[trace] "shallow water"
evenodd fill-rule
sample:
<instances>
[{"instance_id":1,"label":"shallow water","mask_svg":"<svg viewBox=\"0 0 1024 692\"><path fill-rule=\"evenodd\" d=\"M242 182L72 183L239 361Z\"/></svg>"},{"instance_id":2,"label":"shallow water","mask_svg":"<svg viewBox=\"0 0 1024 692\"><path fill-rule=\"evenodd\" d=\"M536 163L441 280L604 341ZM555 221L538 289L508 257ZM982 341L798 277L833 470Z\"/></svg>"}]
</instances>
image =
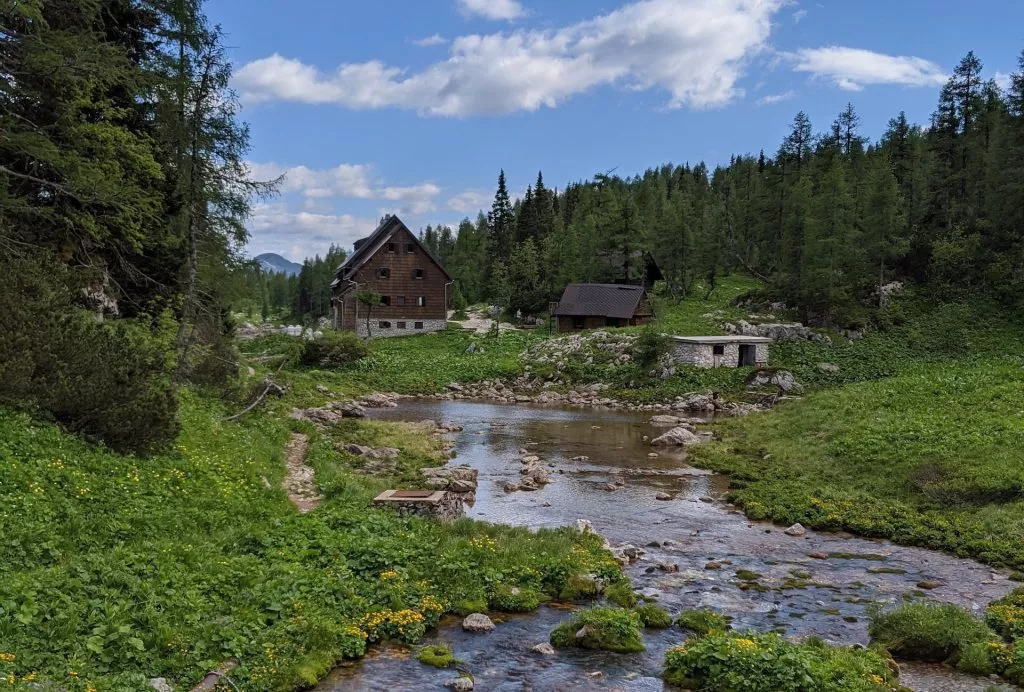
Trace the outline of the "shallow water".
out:
<instances>
[{"instance_id":1,"label":"shallow water","mask_svg":"<svg viewBox=\"0 0 1024 692\"><path fill-rule=\"evenodd\" d=\"M375 418L414 421L427 419L464 425L464 431L455 435L456 464L469 464L480 471L476 501L466 514L481 520L534 527L559 526L586 519L614 544L629 542L647 551L643 558L626 569L636 588L673 613L704 606L732 616L734 628L775 629L789 636L816 635L836 644L868 643L866 609L873 602L894 602L910 594L979 610L1014 587L1007 578L978 563L922 549L902 547L883 541L812 532L801 538L786 536L780 527L750 521L722 501L728 487L727 478L687 466L684 451L652 448L644 439L665 430L649 424L649 414L471 402L407 400L397 408L373 411ZM446 621L429 640L448 642L476 680L476 690L663 689L659 674L664 651L686 637L679 629L645 632L646 653L631 655L562 650L546 658L530 651L568 614L565 608L549 606L534 614L504 617L495 632L485 635L464 634L457 620ZM360 662L337 670L318 690L436 690L458 673L430 668L415 661L405 646L381 646ZM984 690L991 681L958 675L940 667L907 666L903 682L918 690ZM519 449L527 449L551 466L553 482L537 492L504 493L503 484L520 479ZM794 569L811 573L806 587L788 588L785 582ZM759 588L749 588L736 576L737 569L757 572ZM627 483L613 493L603 489L616 469ZM922 581L939 581L941 586L924 594L916 585ZM659 490L675 495L671 502L654 499ZM660 563L678 566L678 572L662 571ZM831 554L826 560L809 558L813 552ZM704 569L711 560L723 565L719 570Z\"/></svg>"}]
</instances>

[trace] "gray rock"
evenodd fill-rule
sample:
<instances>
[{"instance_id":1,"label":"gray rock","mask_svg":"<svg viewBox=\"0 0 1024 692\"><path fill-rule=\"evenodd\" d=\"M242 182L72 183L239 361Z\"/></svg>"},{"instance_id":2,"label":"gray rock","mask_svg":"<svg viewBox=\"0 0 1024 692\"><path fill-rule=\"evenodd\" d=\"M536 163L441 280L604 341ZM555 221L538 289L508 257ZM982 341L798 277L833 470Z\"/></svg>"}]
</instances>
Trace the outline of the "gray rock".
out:
<instances>
[{"instance_id":1,"label":"gray rock","mask_svg":"<svg viewBox=\"0 0 1024 692\"><path fill-rule=\"evenodd\" d=\"M817 364L817 369L822 372L827 373L836 373L840 371L840 367L834 364L822 362Z\"/></svg>"},{"instance_id":2,"label":"gray rock","mask_svg":"<svg viewBox=\"0 0 1024 692\"><path fill-rule=\"evenodd\" d=\"M796 523L783 531L787 535L797 537L803 536L806 534L806 530L800 523Z\"/></svg>"},{"instance_id":3,"label":"gray rock","mask_svg":"<svg viewBox=\"0 0 1024 692\"><path fill-rule=\"evenodd\" d=\"M782 370L775 371L765 370L758 370L751 374L747 383L748 388L756 388L774 386L783 392L801 391L804 388L799 384L791 372Z\"/></svg>"},{"instance_id":4,"label":"gray rock","mask_svg":"<svg viewBox=\"0 0 1024 692\"><path fill-rule=\"evenodd\" d=\"M474 682L472 678L463 676L458 678L451 679L444 683L445 687L456 692L468 692L474 689Z\"/></svg>"},{"instance_id":5,"label":"gray rock","mask_svg":"<svg viewBox=\"0 0 1024 692\"><path fill-rule=\"evenodd\" d=\"M345 445L344 449L348 452L355 455L359 456L363 456L369 454L372 450L371 448L353 443Z\"/></svg>"},{"instance_id":6,"label":"gray rock","mask_svg":"<svg viewBox=\"0 0 1024 692\"><path fill-rule=\"evenodd\" d=\"M495 629L495 624L487 615L480 613L472 613L465 618L462 623L462 628L466 631L474 633L486 633Z\"/></svg>"},{"instance_id":7,"label":"gray rock","mask_svg":"<svg viewBox=\"0 0 1024 692\"><path fill-rule=\"evenodd\" d=\"M164 677L149 678L147 685L158 692L174 692L174 688Z\"/></svg>"},{"instance_id":8,"label":"gray rock","mask_svg":"<svg viewBox=\"0 0 1024 692\"><path fill-rule=\"evenodd\" d=\"M668 493L664 492L658 492L654 498L660 501L669 501L673 499L673 496Z\"/></svg>"},{"instance_id":9,"label":"gray rock","mask_svg":"<svg viewBox=\"0 0 1024 692\"><path fill-rule=\"evenodd\" d=\"M703 440L691 431L683 427L676 427L671 429L662 435L652 440L651 445L657 445L674 446L699 444Z\"/></svg>"},{"instance_id":10,"label":"gray rock","mask_svg":"<svg viewBox=\"0 0 1024 692\"><path fill-rule=\"evenodd\" d=\"M551 656L556 654L555 649L550 643L546 642L542 642L532 647L531 651L546 656Z\"/></svg>"}]
</instances>

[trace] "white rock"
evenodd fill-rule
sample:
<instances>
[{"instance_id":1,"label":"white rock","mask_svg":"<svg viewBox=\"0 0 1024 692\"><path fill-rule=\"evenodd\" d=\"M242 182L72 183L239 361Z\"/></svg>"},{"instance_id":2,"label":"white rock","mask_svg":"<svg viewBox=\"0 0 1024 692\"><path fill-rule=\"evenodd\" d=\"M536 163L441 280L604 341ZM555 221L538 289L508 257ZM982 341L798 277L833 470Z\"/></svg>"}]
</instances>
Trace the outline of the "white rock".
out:
<instances>
[{"instance_id":1,"label":"white rock","mask_svg":"<svg viewBox=\"0 0 1024 692\"><path fill-rule=\"evenodd\" d=\"M536 653L547 656L555 655L555 649L550 643L546 642L541 643L536 645L530 650Z\"/></svg>"},{"instance_id":2,"label":"white rock","mask_svg":"<svg viewBox=\"0 0 1024 692\"><path fill-rule=\"evenodd\" d=\"M806 530L800 523L796 523L785 530L784 532L786 535L798 537L806 535Z\"/></svg>"},{"instance_id":3,"label":"white rock","mask_svg":"<svg viewBox=\"0 0 1024 692\"><path fill-rule=\"evenodd\" d=\"M465 618L462 623L462 628L466 631L474 633L486 633L495 629L495 624L487 615L480 613L472 613Z\"/></svg>"}]
</instances>

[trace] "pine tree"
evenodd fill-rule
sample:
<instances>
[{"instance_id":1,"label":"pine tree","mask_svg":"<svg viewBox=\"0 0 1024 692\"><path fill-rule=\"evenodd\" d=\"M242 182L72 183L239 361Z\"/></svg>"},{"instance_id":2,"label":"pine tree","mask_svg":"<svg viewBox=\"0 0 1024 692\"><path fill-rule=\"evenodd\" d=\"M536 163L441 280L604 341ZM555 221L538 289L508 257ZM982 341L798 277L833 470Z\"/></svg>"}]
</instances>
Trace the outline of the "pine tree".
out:
<instances>
[{"instance_id":1,"label":"pine tree","mask_svg":"<svg viewBox=\"0 0 1024 692\"><path fill-rule=\"evenodd\" d=\"M502 169L499 175L497 188L491 211L488 217L490 248L494 255L495 259L505 258L507 260L510 256L515 235L515 217L507 188L505 175Z\"/></svg>"}]
</instances>

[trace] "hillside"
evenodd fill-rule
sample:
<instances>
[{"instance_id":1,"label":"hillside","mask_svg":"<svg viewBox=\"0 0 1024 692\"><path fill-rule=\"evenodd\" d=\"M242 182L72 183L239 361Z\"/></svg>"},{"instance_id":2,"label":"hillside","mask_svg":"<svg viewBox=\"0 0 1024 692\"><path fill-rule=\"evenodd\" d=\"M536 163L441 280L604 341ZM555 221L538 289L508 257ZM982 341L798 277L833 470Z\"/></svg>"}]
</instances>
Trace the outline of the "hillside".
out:
<instances>
[{"instance_id":1,"label":"hillside","mask_svg":"<svg viewBox=\"0 0 1024 692\"><path fill-rule=\"evenodd\" d=\"M255 258L265 272L285 274L287 276L291 276L299 274L302 268L301 264L290 261L275 253L265 253L257 256Z\"/></svg>"}]
</instances>

